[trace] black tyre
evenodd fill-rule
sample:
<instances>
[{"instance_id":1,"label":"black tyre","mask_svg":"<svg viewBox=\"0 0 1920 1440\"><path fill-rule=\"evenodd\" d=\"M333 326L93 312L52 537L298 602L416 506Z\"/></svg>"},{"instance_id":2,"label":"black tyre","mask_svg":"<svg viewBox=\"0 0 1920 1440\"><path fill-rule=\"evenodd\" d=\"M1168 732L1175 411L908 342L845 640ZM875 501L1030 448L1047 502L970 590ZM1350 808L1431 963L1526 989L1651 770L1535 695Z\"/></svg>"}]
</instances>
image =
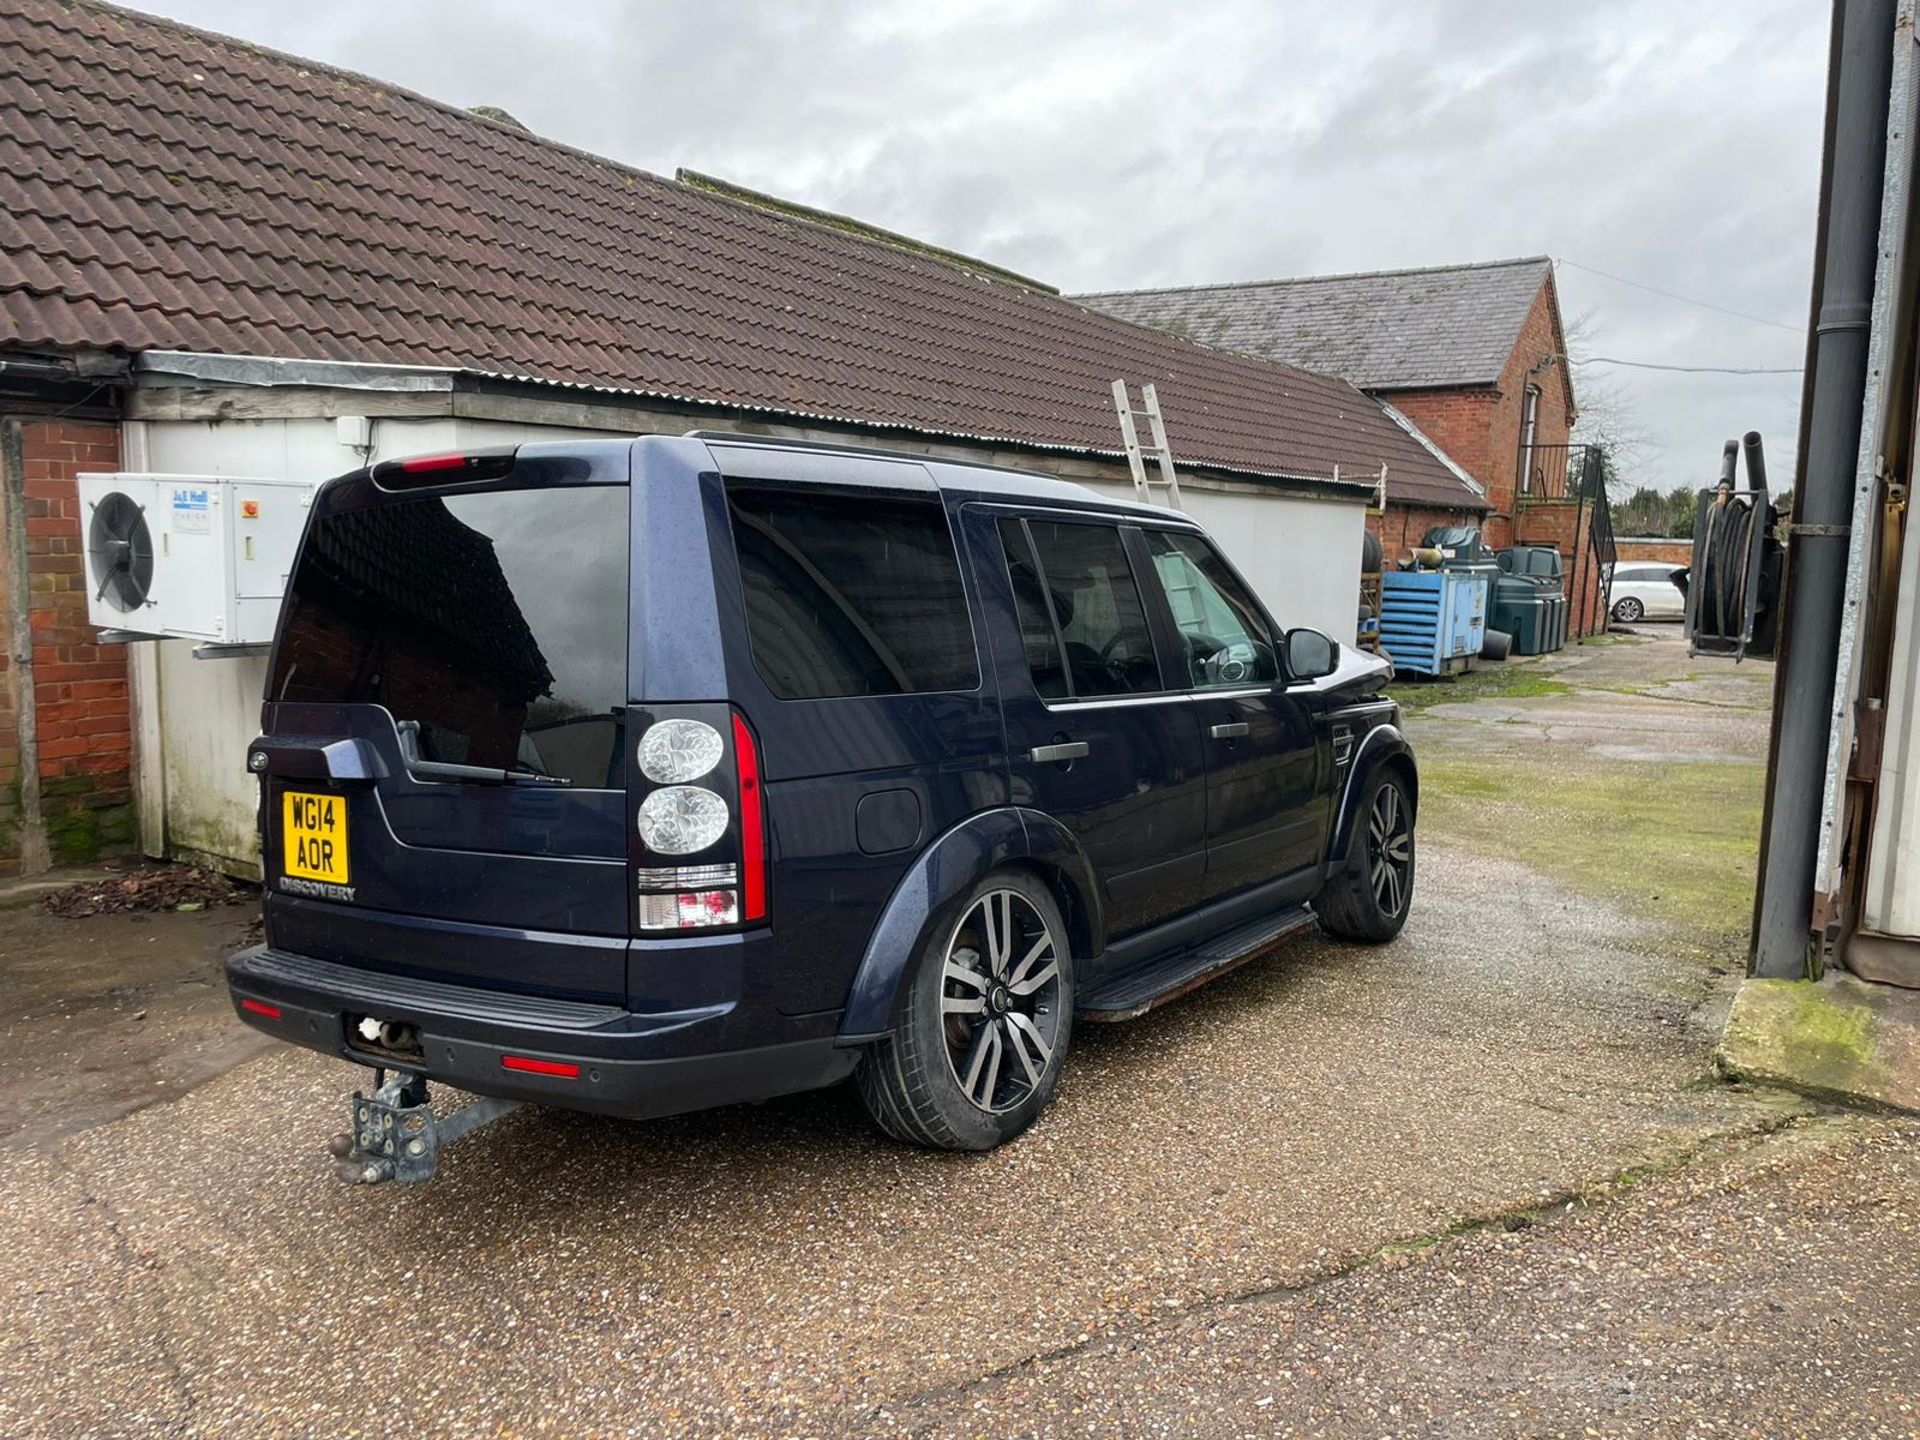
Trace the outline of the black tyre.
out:
<instances>
[{"instance_id":1,"label":"black tyre","mask_svg":"<svg viewBox=\"0 0 1920 1440\"><path fill-rule=\"evenodd\" d=\"M907 989L890 1035L864 1057L855 1075L861 1099L879 1127L898 1140L935 1148L966 1151L989 1150L1024 1131L1052 1099L1070 1040L1073 1014L1073 977L1064 924L1054 900L1035 876L1011 870L990 876L971 892L947 923L934 932L906 981Z\"/></svg>"},{"instance_id":2,"label":"black tyre","mask_svg":"<svg viewBox=\"0 0 1920 1440\"><path fill-rule=\"evenodd\" d=\"M1614 619L1624 623L1632 623L1641 620L1645 614L1643 603L1635 597L1624 597L1613 606L1612 615Z\"/></svg>"},{"instance_id":3,"label":"black tyre","mask_svg":"<svg viewBox=\"0 0 1920 1440\"><path fill-rule=\"evenodd\" d=\"M1340 939L1379 944L1392 939L1402 930L1410 909L1415 877L1414 811L1405 781L1396 771L1379 771L1369 782L1349 841L1346 865L1326 885L1313 904L1322 928Z\"/></svg>"}]
</instances>

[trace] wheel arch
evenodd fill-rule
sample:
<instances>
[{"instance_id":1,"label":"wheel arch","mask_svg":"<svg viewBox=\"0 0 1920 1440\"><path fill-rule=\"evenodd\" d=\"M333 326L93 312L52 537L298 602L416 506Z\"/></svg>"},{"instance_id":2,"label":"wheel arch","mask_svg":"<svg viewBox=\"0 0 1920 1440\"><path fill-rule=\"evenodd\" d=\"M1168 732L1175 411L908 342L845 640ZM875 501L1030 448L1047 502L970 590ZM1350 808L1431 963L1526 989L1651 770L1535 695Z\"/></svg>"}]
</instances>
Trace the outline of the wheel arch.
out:
<instances>
[{"instance_id":1,"label":"wheel arch","mask_svg":"<svg viewBox=\"0 0 1920 1440\"><path fill-rule=\"evenodd\" d=\"M1333 873L1345 860L1366 790L1375 776L1385 770L1397 775L1406 784L1412 820L1417 820L1419 804L1419 782L1418 769L1411 745L1397 726L1383 723L1367 733L1355 753L1341 797L1327 854L1328 872Z\"/></svg>"},{"instance_id":2,"label":"wheel arch","mask_svg":"<svg viewBox=\"0 0 1920 1440\"><path fill-rule=\"evenodd\" d=\"M971 816L937 838L923 851L896 886L872 932L849 991L838 1034L840 1044L865 1044L890 1030L903 980L932 930L951 919L953 907L987 875L1009 868L1032 872L1051 893L1067 927L1071 958L1078 964L1105 949L1104 923L1094 874L1082 848L1065 827L1044 813L1020 807L1004 807Z\"/></svg>"}]
</instances>

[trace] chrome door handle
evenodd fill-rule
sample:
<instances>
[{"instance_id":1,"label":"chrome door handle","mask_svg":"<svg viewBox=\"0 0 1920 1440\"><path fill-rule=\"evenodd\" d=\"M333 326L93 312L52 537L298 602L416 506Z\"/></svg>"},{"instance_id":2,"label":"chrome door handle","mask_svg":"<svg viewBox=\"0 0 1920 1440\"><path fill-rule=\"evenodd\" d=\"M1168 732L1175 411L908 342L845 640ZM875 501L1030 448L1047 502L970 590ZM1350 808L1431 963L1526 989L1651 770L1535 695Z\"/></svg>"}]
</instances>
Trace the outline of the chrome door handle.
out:
<instances>
[{"instance_id":1,"label":"chrome door handle","mask_svg":"<svg viewBox=\"0 0 1920 1440\"><path fill-rule=\"evenodd\" d=\"M1212 725L1210 729L1210 734L1213 738L1228 739L1243 737L1249 734L1250 726L1248 722L1230 722Z\"/></svg>"},{"instance_id":2,"label":"chrome door handle","mask_svg":"<svg viewBox=\"0 0 1920 1440\"><path fill-rule=\"evenodd\" d=\"M1084 757L1090 752L1088 742L1066 742L1037 746L1031 749L1029 753L1030 760L1037 763L1067 761Z\"/></svg>"}]
</instances>

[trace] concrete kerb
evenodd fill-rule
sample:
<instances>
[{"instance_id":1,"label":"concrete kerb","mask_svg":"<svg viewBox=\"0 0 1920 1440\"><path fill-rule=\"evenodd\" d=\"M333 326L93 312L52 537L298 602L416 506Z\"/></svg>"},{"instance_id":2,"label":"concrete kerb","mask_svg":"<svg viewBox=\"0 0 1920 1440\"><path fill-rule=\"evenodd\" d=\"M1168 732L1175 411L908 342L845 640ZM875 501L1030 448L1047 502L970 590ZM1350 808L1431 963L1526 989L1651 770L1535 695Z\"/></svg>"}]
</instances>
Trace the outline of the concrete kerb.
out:
<instances>
[{"instance_id":1,"label":"concrete kerb","mask_svg":"<svg viewBox=\"0 0 1920 1440\"><path fill-rule=\"evenodd\" d=\"M1716 1071L1728 1079L1778 1087L1818 1100L1878 1113L1920 1114L1920 993L1863 981L1836 971L1820 981L1748 979L1739 988L1714 1058Z\"/></svg>"}]
</instances>

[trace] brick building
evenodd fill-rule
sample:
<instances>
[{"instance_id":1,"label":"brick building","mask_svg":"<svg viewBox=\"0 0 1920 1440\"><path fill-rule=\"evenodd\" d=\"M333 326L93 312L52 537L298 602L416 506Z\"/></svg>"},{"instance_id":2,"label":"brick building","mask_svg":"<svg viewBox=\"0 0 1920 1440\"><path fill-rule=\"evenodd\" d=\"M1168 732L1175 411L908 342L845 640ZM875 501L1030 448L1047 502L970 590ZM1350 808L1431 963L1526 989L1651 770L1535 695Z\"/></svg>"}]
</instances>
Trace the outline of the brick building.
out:
<instances>
[{"instance_id":1,"label":"brick building","mask_svg":"<svg viewBox=\"0 0 1920 1440\"><path fill-rule=\"evenodd\" d=\"M1479 524L1495 549L1518 543L1557 544L1570 571L1576 632L1596 628L1604 611L1601 573L1611 528L1604 488L1584 483L1585 448L1569 443L1577 414L1552 263L1546 256L1507 261L1251 283L1090 294L1075 298L1117 317L1162 328L1216 348L1279 359L1343 378L1380 400L1473 482L1476 494L1445 500L1389 479L1387 512L1373 521L1391 561L1436 525Z\"/></svg>"}]
</instances>

